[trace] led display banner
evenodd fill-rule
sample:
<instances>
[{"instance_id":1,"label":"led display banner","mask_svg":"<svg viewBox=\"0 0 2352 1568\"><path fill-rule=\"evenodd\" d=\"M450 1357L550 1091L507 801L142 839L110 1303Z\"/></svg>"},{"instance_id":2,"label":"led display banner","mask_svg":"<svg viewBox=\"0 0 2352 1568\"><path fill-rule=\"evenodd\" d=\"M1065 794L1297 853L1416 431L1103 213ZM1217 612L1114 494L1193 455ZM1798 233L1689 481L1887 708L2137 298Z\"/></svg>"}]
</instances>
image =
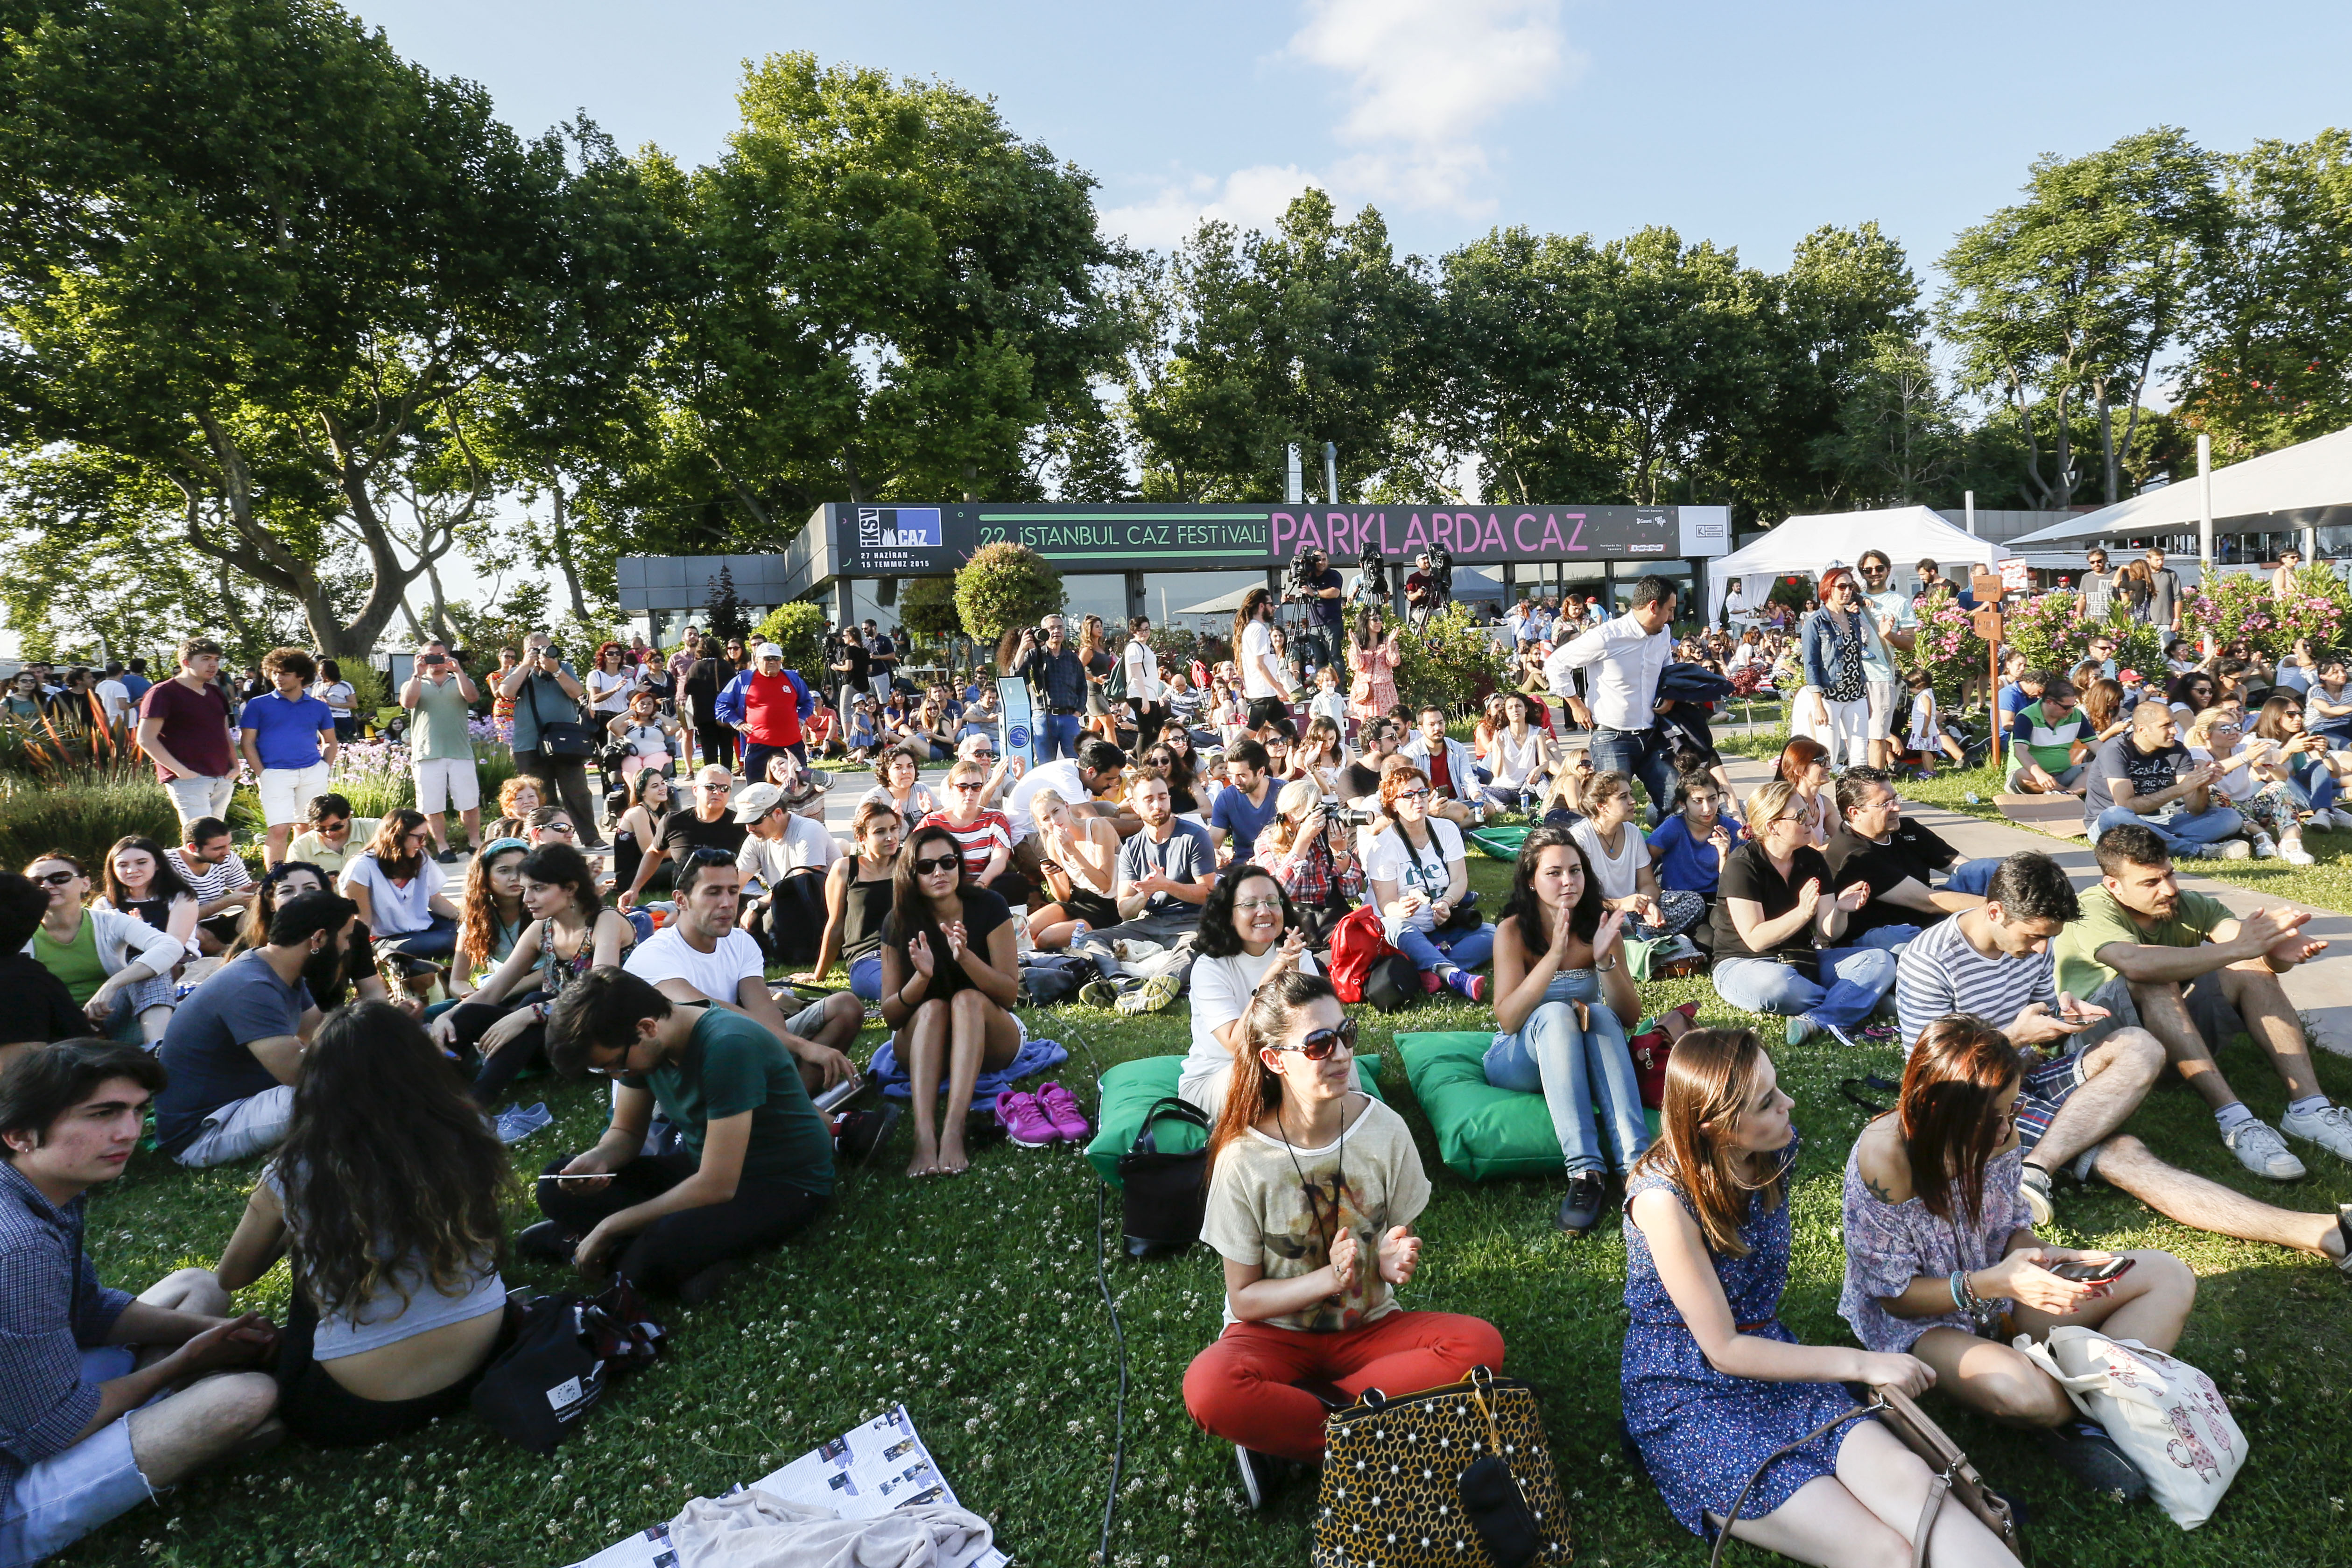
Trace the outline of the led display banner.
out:
<instances>
[{"instance_id":1,"label":"led display banner","mask_svg":"<svg viewBox=\"0 0 2352 1568\"><path fill-rule=\"evenodd\" d=\"M1714 507L1517 506L1327 507L1259 505L1004 505L969 503L931 507L829 504L824 509L838 570L855 574L951 572L982 544L1020 543L1061 564L1129 570L1278 567L1307 548L1321 549L1343 565L1373 548L1390 561L1408 562L1423 549L1444 549L1464 563L1507 563L1515 560L1677 559L1720 556L1730 549L1727 508Z\"/></svg>"}]
</instances>

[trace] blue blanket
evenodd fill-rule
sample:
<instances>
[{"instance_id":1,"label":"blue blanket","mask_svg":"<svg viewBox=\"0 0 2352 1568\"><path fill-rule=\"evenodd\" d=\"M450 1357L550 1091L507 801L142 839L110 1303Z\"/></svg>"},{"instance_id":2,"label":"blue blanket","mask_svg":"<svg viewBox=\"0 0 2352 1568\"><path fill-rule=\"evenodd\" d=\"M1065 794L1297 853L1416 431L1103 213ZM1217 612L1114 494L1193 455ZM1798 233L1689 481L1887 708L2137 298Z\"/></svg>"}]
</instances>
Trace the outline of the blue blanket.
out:
<instances>
[{"instance_id":1,"label":"blue blanket","mask_svg":"<svg viewBox=\"0 0 2352 1568\"><path fill-rule=\"evenodd\" d=\"M1024 1078L1060 1066L1069 1059L1067 1050L1052 1040L1026 1039L1012 1062L1000 1071L982 1073L975 1084L971 1103L975 1109L992 1108L999 1093ZM909 1071L897 1060L891 1040L886 1040L870 1060L868 1068L879 1079L884 1094L901 1099L912 1099ZM946 1087L943 1076L941 1092Z\"/></svg>"}]
</instances>

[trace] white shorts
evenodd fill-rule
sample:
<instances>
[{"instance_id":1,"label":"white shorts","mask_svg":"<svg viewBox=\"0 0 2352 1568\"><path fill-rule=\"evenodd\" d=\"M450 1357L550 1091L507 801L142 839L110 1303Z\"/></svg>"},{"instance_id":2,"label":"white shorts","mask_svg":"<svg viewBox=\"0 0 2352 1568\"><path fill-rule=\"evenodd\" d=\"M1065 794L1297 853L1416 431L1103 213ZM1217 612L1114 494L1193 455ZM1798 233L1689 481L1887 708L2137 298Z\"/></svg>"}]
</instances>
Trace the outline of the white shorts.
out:
<instances>
[{"instance_id":1,"label":"white shorts","mask_svg":"<svg viewBox=\"0 0 2352 1568\"><path fill-rule=\"evenodd\" d=\"M451 809L461 812L478 810L480 804L480 788L475 762L471 758L415 758L412 763L415 785L416 809L431 818Z\"/></svg>"},{"instance_id":2,"label":"white shorts","mask_svg":"<svg viewBox=\"0 0 2352 1568\"><path fill-rule=\"evenodd\" d=\"M310 800L329 789L330 768L323 760L300 769L263 768L258 780L258 793L267 826L274 827L305 821Z\"/></svg>"},{"instance_id":3,"label":"white shorts","mask_svg":"<svg viewBox=\"0 0 2352 1568\"><path fill-rule=\"evenodd\" d=\"M1867 737L1872 740L1890 739L1893 736L1892 725L1898 707L1898 696L1906 689L1898 680L1884 681L1873 678L1867 681L1868 720Z\"/></svg>"},{"instance_id":4,"label":"white shorts","mask_svg":"<svg viewBox=\"0 0 2352 1568\"><path fill-rule=\"evenodd\" d=\"M154 1497L133 1458L125 1414L95 1433L27 1468L18 1479L5 1508L0 1508L0 1564L33 1563L58 1553L93 1530ZM128 1375L135 1366L135 1353L129 1345L81 1349L81 1375L96 1383Z\"/></svg>"}]
</instances>

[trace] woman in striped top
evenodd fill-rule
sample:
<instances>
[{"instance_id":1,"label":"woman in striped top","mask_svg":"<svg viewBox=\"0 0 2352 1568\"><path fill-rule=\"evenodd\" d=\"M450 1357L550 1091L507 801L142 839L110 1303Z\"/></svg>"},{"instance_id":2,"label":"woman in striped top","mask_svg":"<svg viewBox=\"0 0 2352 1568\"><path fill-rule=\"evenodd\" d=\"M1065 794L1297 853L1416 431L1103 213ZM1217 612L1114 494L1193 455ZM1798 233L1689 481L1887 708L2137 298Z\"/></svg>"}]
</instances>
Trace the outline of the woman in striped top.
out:
<instances>
[{"instance_id":1,"label":"woman in striped top","mask_svg":"<svg viewBox=\"0 0 2352 1568\"><path fill-rule=\"evenodd\" d=\"M1010 821L1003 812L982 809L988 783L988 769L975 760L962 760L951 767L946 779L947 806L922 818L919 827L940 826L955 838L963 860L965 874L970 879L1010 897L1013 890L996 885L1009 866L1013 841ZM1026 887L1020 890L1025 900Z\"/></svg>"}]
</instances>

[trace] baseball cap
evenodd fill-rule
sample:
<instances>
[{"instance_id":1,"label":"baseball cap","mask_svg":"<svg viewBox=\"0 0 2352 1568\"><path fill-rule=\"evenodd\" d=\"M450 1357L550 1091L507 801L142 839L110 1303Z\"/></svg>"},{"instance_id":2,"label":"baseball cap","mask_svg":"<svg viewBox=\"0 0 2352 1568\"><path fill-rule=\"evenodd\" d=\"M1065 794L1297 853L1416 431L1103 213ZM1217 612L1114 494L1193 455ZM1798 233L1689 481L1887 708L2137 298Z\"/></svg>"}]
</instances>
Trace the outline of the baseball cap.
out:
<instances>
[{"instance_id":1,"label":"baseball cap","mask_svg":"<svg viewBox=\"0 0 2352 1568\"><path fill-rule=\"evenodd\" d=\"M782 661L785 655L780 646L772 643L764 643L758 645L754 652L755 658L759 659L774 658Z\"/></svg>"},{"instance_id":2,"label":"baseball cap","mask_svg":"<svg viewBox=\"0 0 2352 1568\"><path fill-rule=\"evenodd\" d=\"M734 795L734 818L738 822L746 823L755 822L783 802L783 792L779 786L764 781L750 784Z\"/></svg>"}]
</instances>

